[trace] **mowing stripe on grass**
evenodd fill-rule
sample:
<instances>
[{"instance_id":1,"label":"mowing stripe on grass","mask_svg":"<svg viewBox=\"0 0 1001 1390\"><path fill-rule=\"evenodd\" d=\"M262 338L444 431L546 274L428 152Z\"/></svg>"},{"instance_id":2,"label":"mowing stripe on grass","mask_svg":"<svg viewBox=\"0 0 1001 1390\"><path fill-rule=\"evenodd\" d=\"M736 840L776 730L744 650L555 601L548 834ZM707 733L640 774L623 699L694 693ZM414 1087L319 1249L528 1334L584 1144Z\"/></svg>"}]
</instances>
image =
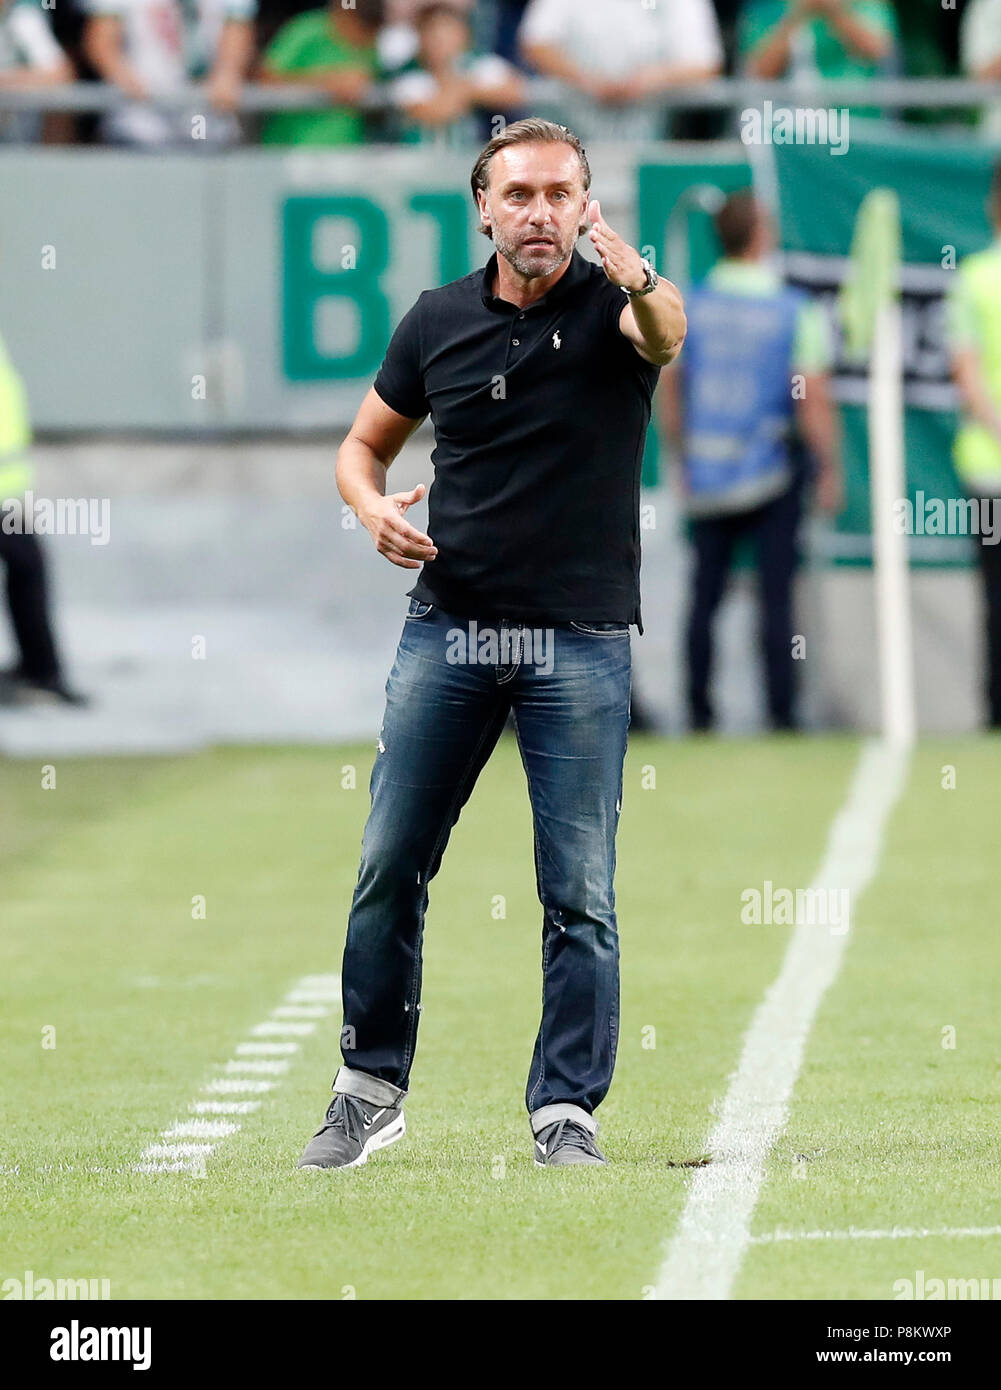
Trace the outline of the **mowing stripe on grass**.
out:
<instances>
[{"instance_id":1,"label":"mowing stripe on grass","mask_svg":"<svg viewBox=\"0 0 1001 1390\"><path fill-rule=\"evenodd\" d=\"M775 1244L796 1241L841 1240L880 1240L919 1239L933 1237L964 1237L987 1238L1001 1236L1001 1226L967 1227L914 1228L898 1227L882 1230L874 1230L850 1227L846 1230L819 1230L794 1232L780 1230L751 1237L749 1243L753 1245Z\"/></svg>"},{"instance_id":2,"label":"mowing stripe on grass","mask_svg":"<svg viewBox=\"0 0 1001 1390\"><path fill-rule=\"evenodd\" d=\"M838 933L801 921L793 930L779 974L758 1007L745 1038L742 1055L705 1148L713 1162L695 1171L677 1232L669 1246L655 1285L659 1299L716 1300L728 1298L750 1239L750 1225L769 1152L787 1122L789 1101L799 1072L806 1042L821 1000L838 972L850 931ZM908 746L869 740L862 750L847 799L832 824L823 861L810 889L847 890L853 907L876 871L887 817L903 790L909 759Z\"/></svg>"},{"instance_id":3,"label":"mowing stripe on grass","mask_svg":"<svg viewBox=\"0 0 1001 1390\"><path fill-rule=\"evenodd\" d=\"M146 1146L134 1171L147 1173L180 1172L203 1176L207 1159L218 1147L219 1143L241 1129L240 1122L198 1119L175 1122L160 1133L160 1139L212 1139L212 1143L157 1143ZM261 1073L278 1076L286 1072L301 1044L297 1042L244 1042L238 1043L234 1056L221 1065L227 1076L211 1080L201 1087L202 1094L208 1096L256 1094L271 1091L277 1082L259 1079ZM340 983L338 975L309 975L300 979L273 1011L270 1019L250 1029L256 1035L278 1032L307 1035L315 1031L319 1019L330 1014L330 1006L340 1001ZM256 1112L262 1104L260 1100L197 1100L188 1104L188 1112L195 1115L243 1115ZM291 1010L300 1015L305 1009L312 1021L291 1023L282 1021Z\"/></svg>"}]
</instances>

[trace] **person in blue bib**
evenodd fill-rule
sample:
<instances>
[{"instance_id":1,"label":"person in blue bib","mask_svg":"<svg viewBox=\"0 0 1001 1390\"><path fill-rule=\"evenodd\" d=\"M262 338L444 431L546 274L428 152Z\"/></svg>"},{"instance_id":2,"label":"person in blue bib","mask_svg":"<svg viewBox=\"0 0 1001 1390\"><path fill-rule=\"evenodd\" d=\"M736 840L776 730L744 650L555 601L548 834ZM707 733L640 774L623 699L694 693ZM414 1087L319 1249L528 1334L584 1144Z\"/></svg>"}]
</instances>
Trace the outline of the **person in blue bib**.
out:
<instances>
[{"instance_id":1,"label":"person in blue bib","mask_svg":"<svg viewBox=\"0 0 1001 1390\"><path fill-rule=\"evenodd\" d=\"M724 593L738 544L746 539L753 546L759 579L769 722L774 729L797 728L793 652L793 583L797 562L797 536L805 489L814 465L817 505L835 514L843 504L838 421L828 382L834 348L826 315L805 293L786 286L771 262L776 242L770 216L749 189L730 195L714 219L723 257L690 296L686 353L665 380L664 423L681 457L682 486L694 550L694 577L687 626L688 697L690 728L707 732L716 719L711 694L713 620Z\"/></svg>"}]
</instances>

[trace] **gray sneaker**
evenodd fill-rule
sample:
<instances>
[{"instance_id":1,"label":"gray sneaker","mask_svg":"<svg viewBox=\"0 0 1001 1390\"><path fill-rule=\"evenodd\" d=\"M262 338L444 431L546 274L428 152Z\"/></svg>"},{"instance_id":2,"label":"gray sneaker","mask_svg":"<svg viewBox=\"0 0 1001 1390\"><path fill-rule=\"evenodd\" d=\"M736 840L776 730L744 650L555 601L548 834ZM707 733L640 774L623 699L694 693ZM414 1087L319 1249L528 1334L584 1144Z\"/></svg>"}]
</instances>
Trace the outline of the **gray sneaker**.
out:
<instances>
[{"instance_id":1,"label":"gray sneaker","mask_svg":"<svg viewBox=\"0 0 1001 1390\"><path fill-rule=\"evenodd\" d=\"M535 1166L566 1166L583 1164L594 1165L608 1163L597 1147L594 1136L581 1124L570 1119L562 1119L546 1127L535 1136Z\"/></svg>"},{"instance_id":2,"label":"gray sneaker","mask_svg":"<svg viewBox=\"0 0 1001 1390\"><path fill-rule=\"evenodd\" d=\"M370 1154L393 1143L404 1135L406 1126L402 1106L377 1107L352 1095L336 1094L327 1110L324 1123L307 1145L297 1167L312 1169L348 1168L365 1164Z\"/></svg>"}]
</instances>

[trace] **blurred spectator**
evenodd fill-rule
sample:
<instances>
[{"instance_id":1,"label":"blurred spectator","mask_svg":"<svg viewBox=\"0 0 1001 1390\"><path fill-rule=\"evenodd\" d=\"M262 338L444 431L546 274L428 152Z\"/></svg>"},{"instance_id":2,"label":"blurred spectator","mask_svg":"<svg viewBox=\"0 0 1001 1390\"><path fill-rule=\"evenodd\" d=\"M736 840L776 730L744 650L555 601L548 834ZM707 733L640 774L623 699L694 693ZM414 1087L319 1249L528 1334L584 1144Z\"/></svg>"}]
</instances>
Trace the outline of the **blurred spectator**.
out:
<instances>
[{"instance_id":1,"label":"blurred spectator","mask_svg":"<svg viewBox=\"0 0 1001 1390\"><path fill-rule=\"evenodd\" d=\"M832 79L862 78L874 75L894 56L897 39L896 15L890 0L749 0L739 23L739 45L747 75L765 79L784 77L802 78L816 75Z\"/></svg>"},{"instance_id":2,"label":"blurred spectator","mask_svg":"<svg viewBox=\"0 0 1001 1390\"><path fill-rule=\"evenodd\" d=\"M960 59L963 73L972 78L990 81L1001 80L1001 0L972 0L963 15L960 32ZM1001 105L994 103L984 108L982 115L982 129L989 138L1001 139Z\"/></svg>"},{"instance_id":3,"label":"blurred spectator","mask_svg":"<svg viewBox=\"0 0 1001 1390\"><path fill-rule=\"evenodd\" d=\"M85 0L91 16L84 34L84 53L101 79L120 88L132 101L107 115L102 124L104 138L112 143L154 147L192 141L191 113L152 106L150 98L176 92L192 80L207 79L207 96L215 111L198 113L206 118L205 140L213 143L237 139L240 128L231 113L238 103L242 84L253 54L256 0L200 0L191 8L181 0Z\"/></svg>"},{"instance_id":4,"label":"blurred spectator","mask_svg":"<svg viewBox=\"0 0 1001 1390\"><path fill-rule=\"evenodd\" d=\"M0 0L0 87L7 90L41 88L71 81L74 73L69 61L53 35L46 18L36 4L19 0ZM0 111L0 141L31 140L37 138L41 127L40 115L36 112Z\"/></svg>"},{"instance_id":5,"label":"blurred spectator","mask_svg":"<svg viewBox=\"0 0 1001 1390\"><path fill-rule=\"evenodd\" d=\"M834 351L825 312L802 293L785 287L769 262L775 248L774 228L766 211L749 189L730 196L714 220L724 255L701 285L687 295L688 334L679 363L663 374L664 431L680 447L683 498L691 521L695 566L687 632L689 718L693 730L711 730L715 714L711 696L712 628L739 543L750 541L756 552L762 610L761 632L770 723L776 729L796 728L792 610L793 582L798 559L797 536L811 461L816 463L817 503L835 514L842 505L839 429L828 382ZM797 426L811 454L805 454L796 437Z\"/></svg>"},{"instance_id":6,"label":"blurred spectator","mask_svg":"<svg viewBox=\"0 0 1001 1390\"><path fill-rule=\"evenodd\" d=\"M384 0L356 0L352 8L344 8L338 0L332 0L326 9L311 10L292 20L280 30L264 54L260 71L261 83L319 86L328 94L332 105L325 109L277 113L266 121L262 136L265 143L289 145L304 144L332 146L362 143L365 136L365 121L360 107L372 86L378 70L376 39L384 18Z\"/></svg>"},{"instance_id":7,"label":"blurred spectator","mask_svg":"<svg viewBox=\"0 0 1001 1390\"><path fill-rule=\"evenodd\" d=\"M531 0L518 33L523 54L541 74L561 81L563 94L558 104L559 117L584 140L613 139L634 141L660 138L664 132L664 112L656 97L675 85L692 84L709 79L722 71L723 53L712 0L674 0L648 8L632 0Z\"/></svg>"},{"instance_id":8,"label":"blurred spectator","mask_svg":"<svg viewBox=\"0 0 1001 1390\"><path fill-rule=\"evenodd\" d=\"M981 499L981 515L990 518L1001 503L1001 161L994 170L988 210L995 238L988 248L966 257L959 265L949 297L948 336L960 406L960 427L955 438L953 456L958 477L967 499ZM984 644L988 727L1001 730L1001 546L990 534L974 534L984 602Z\"/></svg>"},{"instance_id":9,"label":"blurred spectator","mask_svg":"<svg viewBox=\"0 0 1001 1390\"><path fill-rule=\"evenodd\" d=\"M415 58L418 47L417 20L420 12L430 0L385 0L385 22L376 39L380 65L385 71L390 72L401 68ZM473 11L473 0L451 0L451 7L468 16Z\"/></svg>"},{"instance_id":10,"label":"blurred spectator","mask_svg":"<svg viewBox=\"0 0 1001 1390\"><path fill-rule=\"evenodd\" d=\"M984 80L1001 80L1001 0L971 0L963 15L960 32L960 53L962 70L968 76Z\"/></svg>"},{"instance_id":11,"label":"blurred spectator","mask_svg":"<svg viewBox=\"0 0 1001 1390\"><path fill-rule=\"evenodd\" d=\"M515 68L496 54L483 55L470 49L469 23L463 10L445 1L431 0L417 14L418 54L389 84L389 101L404 114L399 138L411 141L431 141L459 146L475 142L479 134L472 114L475 109L501 115L518 106L524 97L524 81Z\"/></svg>"}]
</instances>

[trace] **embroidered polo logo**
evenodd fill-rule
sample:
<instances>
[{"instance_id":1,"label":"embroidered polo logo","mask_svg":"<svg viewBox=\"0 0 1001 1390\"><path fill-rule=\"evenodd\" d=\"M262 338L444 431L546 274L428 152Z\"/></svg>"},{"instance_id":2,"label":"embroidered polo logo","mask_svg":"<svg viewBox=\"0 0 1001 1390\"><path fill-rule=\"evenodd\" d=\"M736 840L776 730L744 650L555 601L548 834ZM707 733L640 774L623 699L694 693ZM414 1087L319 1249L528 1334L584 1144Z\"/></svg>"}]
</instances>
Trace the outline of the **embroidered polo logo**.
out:
<instances>
[{"instance_id":1,"label":"embroidered polo logo","mask_svg":"<svg viewBox=\"0 0 1001 1390\"><path fill-rule=\"evenodd\" d=\"M554 349L560 349L561 345L561 340L559 332L557 331L553 334L552 341Z\"/></svg>"}]
</instances>

